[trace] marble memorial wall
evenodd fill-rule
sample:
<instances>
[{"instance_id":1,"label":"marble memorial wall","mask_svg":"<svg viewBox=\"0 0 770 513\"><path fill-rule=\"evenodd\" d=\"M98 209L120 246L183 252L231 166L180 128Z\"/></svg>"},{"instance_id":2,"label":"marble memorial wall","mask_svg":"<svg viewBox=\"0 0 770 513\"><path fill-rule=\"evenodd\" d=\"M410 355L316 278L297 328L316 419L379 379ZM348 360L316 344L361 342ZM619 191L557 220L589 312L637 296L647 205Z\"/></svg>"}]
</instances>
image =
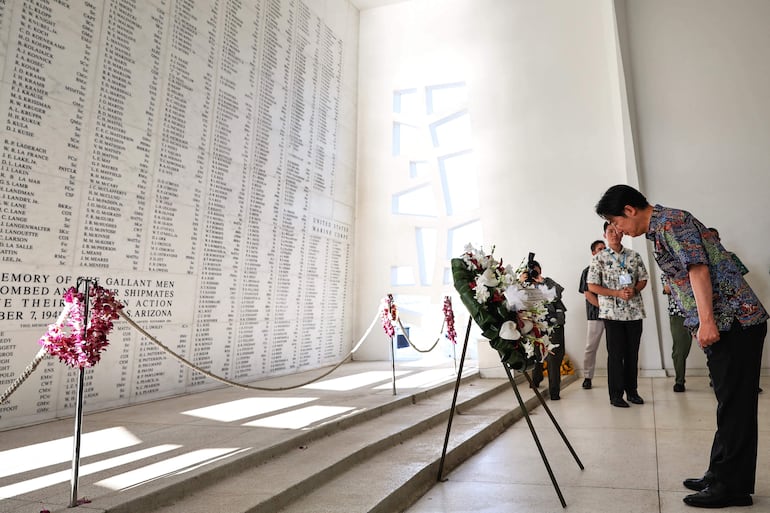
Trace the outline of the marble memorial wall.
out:
<instances>
[{"instance_id":1,"label":"marble memorial wall","mask_svg":"<svg viewBox=\"0 0 770 513\"><path fill-rule=\"evenodd\" d=\"M301 0L0 0L0 112L2 139L0 159L0 391L5 390L39 350L38 340L62 309L61 294L81 276L97 278L102 286L116 291L129 316L172 349L210 372L243 382L337 362L350 348L352 236L352 167L338 165L339 139L356 137L340 131L346 47L342 32ZM176 362L121 319L98 366L86 370L85 411L119 406L220 385ZM78 372L49 357L0 409L0 429L73 414Z\"/></svg>"}]
</instances>

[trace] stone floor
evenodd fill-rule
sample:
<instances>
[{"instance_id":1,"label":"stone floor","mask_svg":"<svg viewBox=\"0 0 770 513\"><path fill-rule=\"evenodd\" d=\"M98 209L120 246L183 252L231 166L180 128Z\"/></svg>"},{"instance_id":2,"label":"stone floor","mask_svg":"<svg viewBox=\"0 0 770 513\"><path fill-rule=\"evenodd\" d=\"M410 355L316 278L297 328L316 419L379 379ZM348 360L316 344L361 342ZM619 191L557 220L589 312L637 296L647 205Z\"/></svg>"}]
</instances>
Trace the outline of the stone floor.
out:
<instances>
[{"instance_id":1,"label":"stone floor","mask_svg":"<svg viewBox=\"0 0 770 513\"><path fill-rule=\"evenodd\" d=\"M715 399L706 377L688 378L686 393L673 393L671 378L640 378L639 393L647 401L644 405L621 409L609 405L605 378L595 378L593 390L582 390L579 379L561 393L562 401L547 403L585 467L582 472L541 407L533 412L532 419L570 513L673 513L698 510L684 505L682 498L690 492L681 485L683 478L701 476L706 467L715 425ZM448 481L438 484L409 509L407 513L502 513L506 512L547 513L562 511L561 504L525 422L519 422L446 477ZM751 511L770 512L770 413L770 391L760 395L760 437L756 493ZM735 507L723 511L748 509Z\"/></svg>"},{"instance_id":2,"label":"stone floor","mask_svg":"<svg viewBox=\"0 0 770 513\"><path fill-rule=\"evenodd\" d=\"M226 388L86 416L78 497L95 498L105 494L142 494L157 482L237 455L238 451L259 443L269 444L353 410L377 407L392 399L389 362L349 363L317 385L278 394L258 393ZM715 401L706 377L688 377L686 394L672 392L672 378L641 378L639 391L647 403L622 409L609 406L605 378L596 377L593 390L582 390L579 379L561 392L561 400L548 403L586 469L580 470L541 406L532 412L532 419L570 513L673 513L692 510L681 502L688 491L681 486L682 478L700 476L705 469L714 428ZM502 513L506 512L551 513L563 510L526 423L522 420L455 470L408 509L408 513ZM72 418L0 433L0 513L37 513L43 509L66 511L70 491ZM754 511L770 511L770 423L770 388L760 396L760 446ZM399 380L404 394L453 378L453 365L419 367L419 362L398 364ZM291 376L264 383L282 387L299 378ZM93 502L77 507L81 511L104 511ZM314 409L305 408L312 398ZM209 511L223 513L215 505Z\"/></svg>"}]
</instances>

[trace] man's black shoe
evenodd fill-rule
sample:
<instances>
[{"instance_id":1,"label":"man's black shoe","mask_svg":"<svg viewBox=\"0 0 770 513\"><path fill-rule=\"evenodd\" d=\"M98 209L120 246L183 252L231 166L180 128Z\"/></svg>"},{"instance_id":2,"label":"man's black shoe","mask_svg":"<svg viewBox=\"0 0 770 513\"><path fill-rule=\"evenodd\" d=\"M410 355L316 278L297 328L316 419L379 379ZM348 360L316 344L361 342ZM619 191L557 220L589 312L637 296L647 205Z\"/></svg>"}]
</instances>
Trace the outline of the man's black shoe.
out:
<instances>
[{"instance_id":1,"label":"man's black shoe","mask_svg":"<svg viewBox=\"0 0 770 513\"><path fill-rule=\"evenodd\" d=\"M530 385L530 388L534 389L538 389L540 388L540 384L538 381L537 383L533 381Z\"/></svg>"},{"instance_id":2,"label":"man's black shoe","mask_svg":"<svg viewBox=\"0 0 770 513\"><path fill-rule=\"evenodd\" d=\"M592 388L592 380L589 378L585 378L582 384L582 388L587 390Z\"/></svg>"},{"instance_id":3,"label":"man's black shoe","mask_svg":"<svg viewBox=\"0 0 770 513\"><path fill-rule=\"evenodd\" d=\"M713 483L713 476L710 472L706 472L706 474L701 478L688 478L683 481L683 485L687 488L691 490L697 491L701 491L705 489Z\"/></svg>"},{"instance_id":4,"label":"man's black shoe","mask_svg":"<svg viewBox=\"0 0 770 513\"><path fill-rule=\"evenodd\" d=\"M644 404L644 400L637 394L631 394L633 395L626 394L627 398L628 401L634 404L635 404L639 405Z\"/></svg>"},{"instance_id":5,"label":"man's black shoe","mask_svg":"<svg viewBox=\"0 0 770 513\"><path fill-rule=\"evenodd\" d=\"M685 385L680 383L675 383L673 387L673 391L678 393L683 392L685 392Z\"/></svg>"},{"instance_id":6,"label":"man's black shoe","mask_svg":"<svg viewBox=\"0 0 770 513\"><path fill-rule=\"evenodd\" d=\"M612 406L624 408L628 408L630 406L629 405L626 401L621 398L614 398L609 400Z\"/></svg>"},{"instance_id":7,"label":"man's black shoe","mask_svg":"<svg viewBox=\"0 0 770 513\"><path fill-rule=\"evenodd\" d=\"M551 394L550 397L551 400L560 400L560 395L558 394Z\"/></svg>"},{"instance_id":8,"label":"man's black shoe","mask_svg":"<svg viewBox=\"0 0 770 513\"><path fill-rule=\"evenodd\" d=\"M720 483L713 483L708 487L697 493L686 496L683 500L689 506L704 508L721 508L733 506L749 506L753 504L751 496L747 494L734 495L730 493L724 485Z\"/></svg>"}]
</instances>

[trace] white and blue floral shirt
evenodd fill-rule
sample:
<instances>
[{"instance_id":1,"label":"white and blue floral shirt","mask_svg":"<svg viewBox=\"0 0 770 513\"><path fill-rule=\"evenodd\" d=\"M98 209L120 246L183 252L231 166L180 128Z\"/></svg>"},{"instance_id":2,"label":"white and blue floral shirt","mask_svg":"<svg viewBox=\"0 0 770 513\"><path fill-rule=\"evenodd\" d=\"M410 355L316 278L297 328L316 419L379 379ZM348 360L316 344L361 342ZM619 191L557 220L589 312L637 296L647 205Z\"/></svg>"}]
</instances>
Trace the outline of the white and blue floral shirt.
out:
<instances>
[{"instance_id":1,"label":"white and blue floral shirt","mask_svg":"<svg viewBox=\"0 0 770 513\"><path fill-rule=\"evenodd\" d=\"M630 276L632 287L639 281L647 281L649 277L645 266L638 252L628 248L622 247L619 253L608 247L593 257L588 271L587 282L599 285L609 289L618 290L622 289L620 277L627 272ZM646 317L644 306L641 294L635 294L629 301L611 296L598 295L600 319L624 321L640 320Z\"/></svg>"}]
</instances>

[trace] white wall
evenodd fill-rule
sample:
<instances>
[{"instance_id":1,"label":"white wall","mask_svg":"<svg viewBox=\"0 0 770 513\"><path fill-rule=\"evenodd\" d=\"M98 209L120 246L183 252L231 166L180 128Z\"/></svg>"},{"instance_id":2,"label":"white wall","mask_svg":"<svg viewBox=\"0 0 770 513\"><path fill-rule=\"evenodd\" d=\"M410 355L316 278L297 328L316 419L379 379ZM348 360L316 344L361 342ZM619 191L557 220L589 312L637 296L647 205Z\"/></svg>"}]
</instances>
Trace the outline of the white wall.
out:
<instances>
[{"instance_id":1,"label":"white wall","mask_svg":"<svg viewBox=\"0 0 770 513\"><path fill-rule=\"evenodd\" d=\"M688 209L706 223L720 229L725 245L740 255L752 271L747 278L765 304L770 304L768 233L770 224L765 196L770 188L768 137L770 133L770 66L766 52L770 38L764 24L770 17L770 4L761 0L740 2L681 0L612 1L418 0L361 12L357 231L361 235L357 249L358 332L366 325L384 292L425 297L438 308L442 296L454 290L438 278L430 285L392 286L389 271L391 266L414 264L413 227L431 225L442 233L462 220L446 216L433 219L390 215L392 194L420 181L404 173L409 157L391 155L392 92L442 81L467 81L467 107L472 127L470 142L478 172L480 207L468 217L481 219L485 245L496 244L496 254L516 264L529 251L535 251L546 273L567 287L567 352L578 367L582 365L585 326L583 298L576 291L580 271L588 262L590 241L601 237L601 223L592 209L606 187L621 182L640 187L651 201ZM655 376L672 367L666 304L657 281L660 277L643 238L623 242L643 254L653 277L644 295L648 313L639 360L644 373ZM387 358L387 345L379 342L383 334L376 332L377 341L358 357ZM704 374L705 358L694 346L689 361L692 373ZM446 267L451 256L441 235L436 250L437 267ZM603 351L597 362L606 367Z\"/></svg>"},{"instance_id":2,"label":"white wall","mask_svg":"<svg viewBox=\"0 0 770 513\"><path fill-rule=\"evenodd\" d=\"M153 336L204 370L242 383L336 363L350 350L353 318L352 281L354 222L358 11L346 0L185 1L32 2L0 1L0 130L3 142L0 160L0 390L15 380L39 349L38 340L62 310L61 294L81 276L96 278L125 304L125 311ZM99 364L85 371L85 409L92 411L222 386L172 359L123 321L118 321ZM49 357L0 409L0 429L73 414L78 373Z\"/></svg>"},{"instance_id":3,"label":"white wall","mask_svg":"<svg viewBox=\"0 0 770 513\"><path fill-rule=\"evenodd\" d=\"M770 187L770 95L770 63L768 59L770 3L760 0L735 2L688 0L653 0L641 2L618 2L626 14L624 30L628 39L627 70L631 77L642 186L650 202L687 209L708 226L717 228L726 247L740 256L750 270L746 278L765 306L770 305L770 209L766 198ZM666 323L663 335L666 366L670 368L670 336ZM704 366L704 355L694 346L688 365ZM659 314L665 320L665 302L660 302ZM766 353L762 366L769 367L770 361Z\"/></svg>"},{"instance_id":4,"label":"white wall","mask_svg":"<svg viewBox=\"0 0 770 513\"><path fill-rule=\"evenodd\" d=\"M442 295L452 293L454 288L438 279L430 286L392 287L389 272L390 265L408 263L414 256L411 234L415 225L437 226L440 232L463 220L447 216L436 219L390 215L390 196L413 181L406 172L408 157L391 155L392 92L444 81L466 81L468 88L467 108L472 127L471 145L477 168L480 206L474 215L482 220L484 245L496 244L496 255L515 264L533 250L546 273L566 287L565 300L568 307L567 352L577 364L582 364L585 327L584 299L577 291L580 273L590 259L589 243L602 236L601 221L591 209L605 187L626 180L625 147L613 8L609 1L573 2L567 1L454 0L441 2L415 1L361 12L359 84L359 133L357 231L361 237L357 249L358 329L362 329L384 292L429 296L438 308ZM645 368L661 367L656 342L645 341L642 357ZM365 346L360 357L385 358L387 347L379 330L375 344ZM447 252L445 239L440 239L436 253L437 267L444 269L453 255ZM455 301L457 315L467 315Z\"/></svg>"}]
</instances>

